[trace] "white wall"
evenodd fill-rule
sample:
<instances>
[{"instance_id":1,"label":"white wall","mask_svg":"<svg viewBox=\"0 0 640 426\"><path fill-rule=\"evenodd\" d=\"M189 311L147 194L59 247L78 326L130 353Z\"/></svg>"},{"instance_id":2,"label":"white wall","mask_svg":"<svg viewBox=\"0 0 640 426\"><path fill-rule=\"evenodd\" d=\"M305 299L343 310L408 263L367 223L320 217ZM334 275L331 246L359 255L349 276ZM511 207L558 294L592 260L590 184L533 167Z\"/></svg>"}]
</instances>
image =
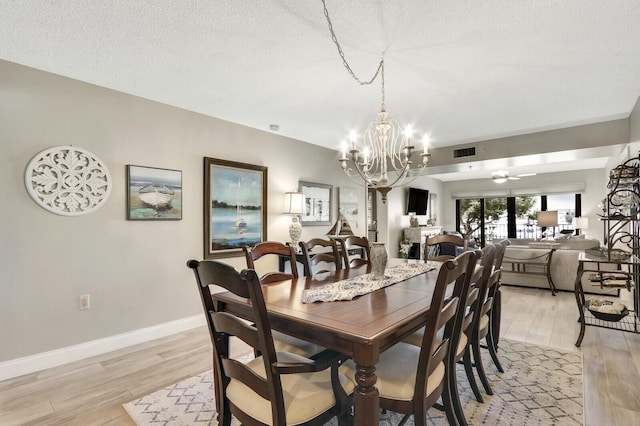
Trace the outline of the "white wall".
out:
<instances>
[{"instance_id":1,"label":"white wall","mask_svg":"<svg viewBox=\"0 0 640 426\"><path fill-rule=\"evenodd\" d=\"M386 243L388 253L390 257L398 257L400 244L403 239L403 229L409 226L409 216L405 215L407 203L408 187L411 187L429 190L429 194L437 194L438 198L438 209L441 205L440 200L442 189L442 183L438 180L428 177L428 170L426 175L421 177L404 187L392 189L388 194L386 205L378 201L378 218L384 218L383 223L379 228L378 240ZM420 217L421 224L424 224L426 217ZM440 210L439 209L435 217L441 218Z\"/></svg>"},{"instance_id":2,"label":"white wall","mask_svg":"<svg viewBox=\"0 0 640 426\"><path fill-rule=\"evenodd\" d=\"M0 60L0 213L0 272L3 280L0 300L0 362L67 347L201 314L201 308L192 273L185 265L189 258L201 259L203 255L203 156L268 166L268 239L287 241L290 218L282 214L284 192L298 189L298 180L334 184L334 218L337 211L337 186L355 186L341 171L334 151L106 89ZM35 154L49 147L70 144L92 151L107 164L113 179L113 190L107 203L95 213L77 217L59 216L41 209L28 195L23 184L26 165ZM126 164L183 170L183 219L179 221L126 221ZM302 239L307 239L327 233L329 226L303 227ZM91 295L91 310L78 310L78 295ZM242 257L227 260L237 268L246 266ZM358 229L364 231L364 216L362 212Z\"/></svg>"}]
</instances>

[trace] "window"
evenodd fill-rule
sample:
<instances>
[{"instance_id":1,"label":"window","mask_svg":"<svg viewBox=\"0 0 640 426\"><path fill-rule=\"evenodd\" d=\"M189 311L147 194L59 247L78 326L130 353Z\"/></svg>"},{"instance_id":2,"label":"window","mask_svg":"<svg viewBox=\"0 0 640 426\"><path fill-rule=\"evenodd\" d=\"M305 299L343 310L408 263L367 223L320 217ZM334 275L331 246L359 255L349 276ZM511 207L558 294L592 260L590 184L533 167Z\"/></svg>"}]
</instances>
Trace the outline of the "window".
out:
<instances>
[{"instance_id":1,"label":"window","mask_svg":"<svg viewBox=\"0 0 640 426\"><path fill-rule=\"evenodd\" d=\"M576 216L576 209L575 196L572 194L559 194L555 195L551 195L547 196L547 206L546 210L554 210L558 211L558 222L557 231L559 232L563 230L570 230L574 229L573 220Z\"/></svg>"},{"instance_id":2,"label":"window","mask_svg":"<svg viewBox=\"0 0 640 426\"><path fill-rule=\"evenodd\" d=\"M541 228L537 226L537 212L541 210L558 210L558 230L573 229L573 218L581 215L580 194L556 194L549 195L460 199L456 200L457 220L457 230L467 238L475 238L483 246L488 243L506 238L531 239L541 239Z\"/></svg>"},{"instance_id":3,"label":"window","mask_svg":"<svg viewBox=\"0 0 640 426\"><path fill-rule=\"evenodd\" d=\"M524 239L539 239L541 235L538 235L540 231L536 225L537 212L541 210L541 197L521 196L515 197L515 238Z\"/></svg>"}]
</instances>

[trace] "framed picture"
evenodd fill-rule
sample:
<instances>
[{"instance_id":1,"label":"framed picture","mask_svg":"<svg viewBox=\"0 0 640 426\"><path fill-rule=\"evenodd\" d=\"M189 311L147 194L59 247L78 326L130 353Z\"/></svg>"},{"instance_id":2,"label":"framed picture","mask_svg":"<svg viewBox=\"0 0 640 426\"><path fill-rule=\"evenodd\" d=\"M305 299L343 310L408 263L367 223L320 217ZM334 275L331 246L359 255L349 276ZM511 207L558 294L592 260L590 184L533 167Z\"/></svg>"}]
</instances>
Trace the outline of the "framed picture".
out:
<instances>
[{"instance_id":1,"label":"framed picture","mask_svg":"<svg viewBox=\"0 0 640 426\"><path fill-rule=\"evenodd\" d=\"M352 229L358 229L358 207L359 209L358 200L358 190L352 188L340 187L338 189L339 207L339 211L348 221Z\"/></svg>"},{"instance_id":2,"label":"framed picture","mask_svg":"<svg viewBox=\"0 0 640 426\"><path fill-rule=\"evenodd\" d=\"M331 215L332 186L330 185L299 181L299 191L305 195L305 207L304 212L301 216L301 224L305 226L331 225L332 216Z\"/></svg>"},{"instance_id":3,"label":"framed picture","mask_svg":"<svg viewBox=\"0 0 640 426\"><path fill-rule=\"evenodd\" d=\"M182 171L133 165L126 165L127 179L127 220L182 220Z\"/></svg>"},{"instance_id":4,"label":"framed picture","mask_svg":"<svg viewBox=\"0 0 640 426\"><path fill-rule=\"evenodd\" d=\"M204 157L204 258L214 258L242 256L242 246L251 246L256 243L267 239L267 167Z\"/></svg>"}]
</instances>

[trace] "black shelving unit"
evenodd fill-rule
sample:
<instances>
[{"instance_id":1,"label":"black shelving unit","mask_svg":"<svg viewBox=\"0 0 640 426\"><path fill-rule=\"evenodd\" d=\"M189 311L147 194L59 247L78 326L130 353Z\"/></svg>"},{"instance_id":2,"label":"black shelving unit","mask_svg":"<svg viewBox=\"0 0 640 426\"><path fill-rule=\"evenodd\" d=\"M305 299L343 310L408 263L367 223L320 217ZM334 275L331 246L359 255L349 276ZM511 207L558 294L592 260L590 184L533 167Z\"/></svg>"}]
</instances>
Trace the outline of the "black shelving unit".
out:
<instances>
[{"instance_id":1,"label":"black shelving unit","mask_svg":"<svg viewBox=\"0 0 640 426\"><path fill-rule=\"evenodd\" d=\"M606 327L640 334L640 318L638 314L640 303L637 285L640 279L640 156L628 160L610 171L607 196L603 202L603 213L600 218L603 223L605 248L600 250L588 250L580 255L575 287L575 294L580 316L579 320L581 327L576 346L580 346L587 326ZM631 292L633 305L626 316L609 321L597 318L589 311L582 284L583 273L590 273L593 278L601 287L614 289L625 288Z\"/></svg>"}]
</instances>

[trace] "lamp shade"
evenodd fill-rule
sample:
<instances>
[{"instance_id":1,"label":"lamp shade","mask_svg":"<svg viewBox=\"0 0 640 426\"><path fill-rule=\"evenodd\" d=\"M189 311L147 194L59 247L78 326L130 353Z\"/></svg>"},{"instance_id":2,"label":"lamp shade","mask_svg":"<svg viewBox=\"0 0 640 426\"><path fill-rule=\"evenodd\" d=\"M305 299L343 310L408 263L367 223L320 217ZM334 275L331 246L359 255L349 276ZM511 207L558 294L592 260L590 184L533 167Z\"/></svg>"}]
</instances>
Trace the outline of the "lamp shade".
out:
<instances>
[{"instance_id":1,"label":"lamp shade","mask_svg":"<svg viewBox=\"0 0 640 426\"><path fill-rule=\"evenodd\" d=\"M537 214L537 222L538 226L543 227L552 227L558 225L558 211L538 211Z\"/></svg>"},{"instance_id":2,"label":"lamp shade","mask_svg":"<svg viewBox=\"0 0 640 426\"><path fill-rule=\"evenodd\" d=\"M587 229L589 226L587 217L576 217L574 220L576 230L577 229Z\"/></svg>"},{"instance_id":3,"label":"lamp shade","mask_svg":"<svg viewBox=\"0 0 640 426\"><path fill-rule=\"evenodd\" d=\"M305 195L303 193L291 192L286 192L284 200L284 214L292 214L294 215L303 214L304 210Z\"/></svg>"}]
</instances>

